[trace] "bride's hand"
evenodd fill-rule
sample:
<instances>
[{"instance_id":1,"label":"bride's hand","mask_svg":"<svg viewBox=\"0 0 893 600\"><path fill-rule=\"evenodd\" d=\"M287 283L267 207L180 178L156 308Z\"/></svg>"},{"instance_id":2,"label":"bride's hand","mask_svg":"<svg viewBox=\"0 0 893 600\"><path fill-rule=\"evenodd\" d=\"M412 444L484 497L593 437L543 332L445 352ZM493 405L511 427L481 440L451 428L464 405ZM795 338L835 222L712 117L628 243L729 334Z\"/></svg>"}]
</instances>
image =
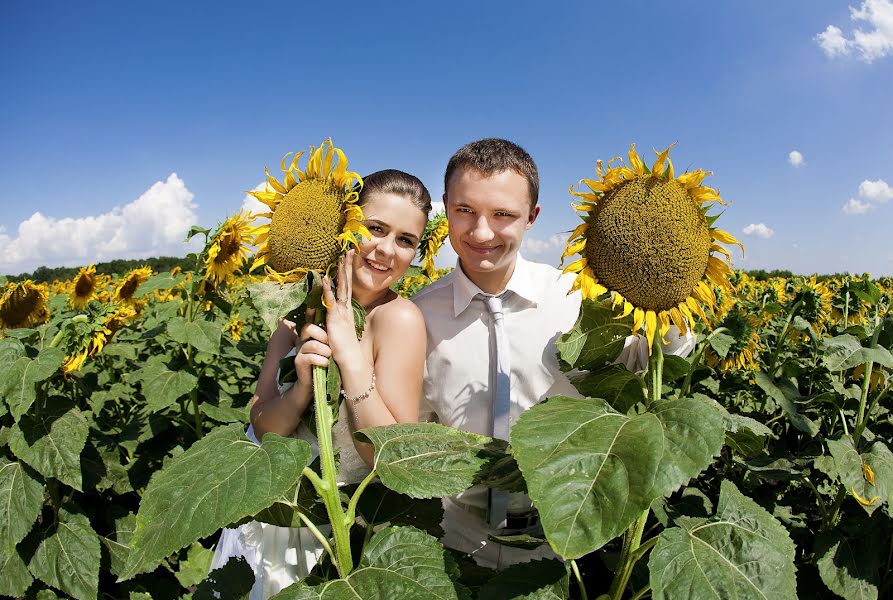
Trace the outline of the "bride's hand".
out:
<instances>
[{"instance_id":1,"label":"bride's hand","mask_svg":"<svg viewBox=\"0 0 893 600\"><path fill-rule=\"evenodd\" d=\"M361 355L360 345L357 338L352 303L352 267L355 250L350 250L339 260L336 293L332 291L329 278L326 276L323 281L323 295L324 303L328 306L326 320L327 343L331 350L331 355L339 365L358 359Z\"/></svg>"}]
</instances>

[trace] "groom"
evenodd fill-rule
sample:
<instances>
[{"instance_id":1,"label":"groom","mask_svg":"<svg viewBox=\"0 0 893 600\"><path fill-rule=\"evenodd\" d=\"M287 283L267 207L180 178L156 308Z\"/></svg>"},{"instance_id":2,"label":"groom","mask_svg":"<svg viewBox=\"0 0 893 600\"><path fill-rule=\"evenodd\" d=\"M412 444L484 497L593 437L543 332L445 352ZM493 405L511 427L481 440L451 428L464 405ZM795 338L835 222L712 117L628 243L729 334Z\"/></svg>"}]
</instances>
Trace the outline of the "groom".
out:
<instances>
[{"instance_id":1,"label":"groom","mask_svg":"<svg viewBox=\"0 0 893 600\"><path fill-rule=\"evenodd\" d=\"M456 269L412 298L424 315L428 333L423 402L442 425L507 440L509 430L521 413L546 398L557 395L580 396L558 365L556 339L574 325L580 309L580 292L568 295L574 275L563 275L554 267L525 260L519 253L525 233L533 226L542 208L538 204L539 179L535 163L525 150L508 140L490 138L469 143L454 153L445 170L443 199L449 223L449 240L459 258ZM541 534L537 514L526 494L506 494L477 485L454 497L444 498L443 545L472 555L480 565L500 569L515 563L555 556L546 544L530 551L489 542L488 535ZM634 372L647 368L648 350L644 336L629 336L617 361ZM665 353L686 356L695 345L694 335L678 336L678 329L672 327Z\"/></svg>"},{"instance_id":2,"label":"groom","mask_svg":"<svg viewBox=\"0 0 893 600\"><path fill-rule=\"evenodd\" d=\"M459 257L456 269L412 298L426 317L427 337L424 397L440 424L508 440L508 429L525 410L552 395L580 396L559 368L555 340L573 326L579 312L580 293L568 294L574 275L563 275L554 267L527 261L518 253L525 235L539 216L537 167L528 153L516 144L502 139L482 139L463 146L452 156L445 171L443 199L449 223L449 241ZM478 563L495 569L542 557L555 557L547 545L531 551L489 543L487 535L505 535L537 530L538 518L526 494L512 494L496 502L485 486L476 486L461 494L444 499L444 545L473 555ZM504 413L493 415L497 395L503 393ZM499 386L500 367L503 385Z\"/></svg>"}]
</instances>

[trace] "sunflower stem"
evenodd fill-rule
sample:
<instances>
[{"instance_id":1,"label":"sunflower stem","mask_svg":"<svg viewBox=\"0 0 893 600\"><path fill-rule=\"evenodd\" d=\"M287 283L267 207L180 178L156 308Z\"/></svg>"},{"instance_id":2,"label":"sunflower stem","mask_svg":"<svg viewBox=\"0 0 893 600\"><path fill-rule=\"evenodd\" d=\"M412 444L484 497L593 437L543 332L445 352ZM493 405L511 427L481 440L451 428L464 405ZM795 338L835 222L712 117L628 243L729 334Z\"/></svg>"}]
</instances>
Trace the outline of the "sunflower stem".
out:
<instances>
[{"instance_id":1,"label":"sunflower stem","mask_svg":"<svg viewBox=\"0 0 893 600\"><path fill-rule=\"evenodd\" d=\"M608 594L612 600L620 600L625 590L637 560L645 553L638 552L645 526L650 512L650 507L640 515L625 532L620 561Z\"/></svg>"},{"instance_id":2,"label":"sunflower stem","mask_svg":"<svg viewBox=\"0 0 893 600\"><path fill-rule=\"evenodd\" d=\"M865 411L870 389L870 383L874 362L870 359L864 363L864 369L859 409L854 432L854 441L857 448L860 443L861 436L867 424L869 413L867 416ZM876 348L881 329L879 321L876 315L875 320L875 328L869 346L870 350Z\"/></svg>"},{"instance_id":3,"label":"sunflower stem","mask_svg":"<svg viewBox=\"0 0 893 600\"><path fill-rule=\"evenodd\" d=\"M588 600L587 592L584 583L578 566L576 560L570 560L571 567L575 577L578 587L580 594L581 600Z\"/></svg>"},{"instance_id":4,"label":"sunflower stem","mask_svg":"<svg viewBox=\"0 0 893 600\"><path fill-rule=\"evenodd\" d=\"M773 379L775 378L775 370L777 361L780 353L783 347L786 336L792 321L797 311L800 307L802 303L802 299L794 304L788 314L780 335L778 336L776 347L771 357L768 372L769 376Z\"/></svg>"},{"instance_id":5,"label":"sunflower stem","mask_svg":"<svg viewBox=\"0 0 893 600\"><path fill-rule=\"evenodd\" d=\"M335 564L341 578L346 578L350 573L353 566L350 546L349 533L350 526L342 509L336 480L337 472L335 463L332 437L333 417L327 398L327 371L325 367L313 366L312 370L315 414L322 476L322 485L317 488L318 493L322 487L321 495L331 524L336 556ZM317 324L325 323L325 311L321 307L317 312L316 318Z\"/></svg>"},{"instance_id":6,"label":"sunflower stem","mask_svg":"<svg viewBox=\"0 0 893 600\"><path fill-rule=\"evenodd\" d=\"M662 374L664 359L662 349L660 343L660 334L655 337L652 349L652 355L650 361L650 365L652 376L652 402L656 402L661 399L662 389Z\"/></svg>"}]
</instances>

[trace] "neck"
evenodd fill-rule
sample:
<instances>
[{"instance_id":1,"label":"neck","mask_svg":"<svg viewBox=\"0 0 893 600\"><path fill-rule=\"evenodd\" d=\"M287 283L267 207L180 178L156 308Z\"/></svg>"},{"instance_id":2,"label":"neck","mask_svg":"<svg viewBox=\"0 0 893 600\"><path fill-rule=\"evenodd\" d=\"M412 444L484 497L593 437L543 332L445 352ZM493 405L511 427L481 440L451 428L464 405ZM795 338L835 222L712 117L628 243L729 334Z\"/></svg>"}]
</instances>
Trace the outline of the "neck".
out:
<instances>
[{"instance_id":1,"label":"neck","mask_svg":"<svg viewBox=\"0 0 893 600\"><path fill-rule=\"evenodd\" d=\"M376 306L383 303L388 297L391 291L388 288L376 291L362 290L352 289L352 295L355 300L362 305L367 312Z\"/></svg>"},{"instance_id":2,"label":"neck","mask_svg":"<svg viewBox=\"0 0 893 600\"><path fill-rule=\"evenodd\" d=\"M517 262L517 258L511 265L504 269L499 271L485 272L469 273L463 268L460 260L459 265L466 277L479 288L483 293L496 295L505 290L513 274Z\"/></svg>"}]
</instances>

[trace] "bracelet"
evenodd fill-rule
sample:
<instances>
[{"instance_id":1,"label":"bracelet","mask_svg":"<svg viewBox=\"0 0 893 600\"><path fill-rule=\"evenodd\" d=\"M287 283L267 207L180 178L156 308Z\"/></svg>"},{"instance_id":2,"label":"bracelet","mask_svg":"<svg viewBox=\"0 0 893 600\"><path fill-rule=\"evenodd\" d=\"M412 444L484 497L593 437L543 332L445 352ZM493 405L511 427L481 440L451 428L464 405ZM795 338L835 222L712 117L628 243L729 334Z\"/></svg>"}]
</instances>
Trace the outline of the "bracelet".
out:
<instances>
[{"instance_id":1,"label":"bracelet","mask_svg":"<svg viewBox=\"0 0 893 600\"><path fill-rule=\"evenodd\" d=\"M373 371L370 385L367 390L358 396L352 397L347 396L343 389L341 390L341 394L343 398L351 404L355 404L365 400L370 396L372 392L375 388L376 383L376 379L374 371Z\"/></svg>"}]
</instances>

